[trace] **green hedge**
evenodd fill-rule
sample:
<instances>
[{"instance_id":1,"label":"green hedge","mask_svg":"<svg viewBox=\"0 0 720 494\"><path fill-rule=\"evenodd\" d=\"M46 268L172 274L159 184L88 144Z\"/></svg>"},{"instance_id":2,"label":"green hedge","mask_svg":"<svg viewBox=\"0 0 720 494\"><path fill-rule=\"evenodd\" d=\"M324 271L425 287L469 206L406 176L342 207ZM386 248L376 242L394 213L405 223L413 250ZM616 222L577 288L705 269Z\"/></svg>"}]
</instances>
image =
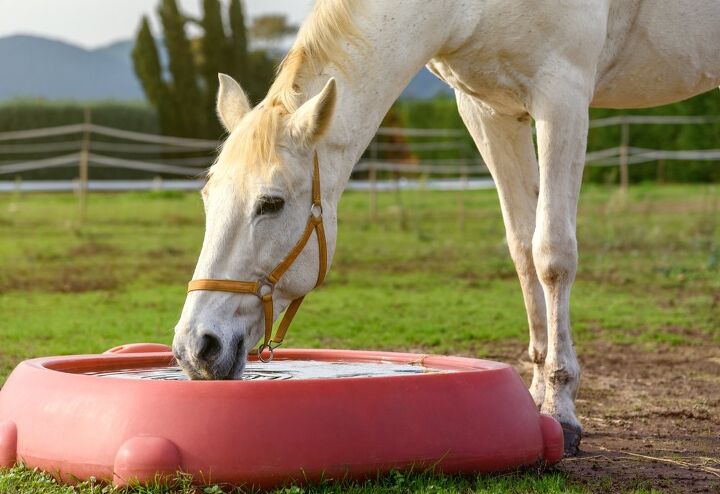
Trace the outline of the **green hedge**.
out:
<instances>
[{"instance_id":1,"label":"green hedge","mask_svg":"<svg viewBox=\"0 0 720 494\"><path fill-rule=\"evenodd\" d=\"M638 125L630 127L630 146L659 150L687 150L720 149L720 123L696 125ZM432 100L418 101L409 100L396 102L396 111L401 115L404 126L414 128L448 128L465 129L457 112L455 100L450 97ZM720 116L720 94L713 91L682 102L657 108L626 111L591 109L591 119L622 115L715 115ZM669 182L720 182L720 162L707 162L677 161L664 163L663 178ZM620 146L620 126L590 130L588 145L590 152ZM658 162L632 165L630 169L630 179L634 182L658 180ZM595 182L616 182L618 178L618 167L586 167L585 180ZM457 158L467 157L468 150L456 151L440 151L421 155L426 159ZM465 138L471 148L472 142L468 134Z\"/></svg>"},{"instance_id":2,"label":"green hedge","mask_svg":"<svg viewBox=\"0 0 720 494\"><path fill-rule=\"evenodd\" d=\"M75 102L50 102L42 100L15 100L0 105L0 132L34 129L82 123L86 106ZM91 119L94 124L147 133L160 133L155 111L150 107L142 103L108 102L96 102L87 105L91 112ZM25 180L66 180L75 179L78 175L78 169L74 166L60 168L29 171L16 175L0 175L0 180L12 180L19 177ZM150 178L155 175L129 170L106 168L90 168L90 179L125 179ZM49 158L64 154L70 154L77 151L70 150L36 153L0 153L0 165L15 162ZM0 141L0 150L6 145L78 141L83 137L79 133L70 135L15 141ZM123 158L143 158L137 155L124 155L120 153L102 153ZM93 136L93 139L114 142L112 138Z\"/></svg>"},{"instance_id":3,"label":"green hedge","mask_svg":"<svg viewBox=\"0 0 720 494\"><path fill-rule=\"evenodd\" d=\"M659 150L689 150L720 149L720 123L695 125L635 125L630 127L630 146L634 147ZM626 111L618 111L599 109L591 109L591 118L596 119L619 115L645 115L700 116L707 115L720 116L720 93L713 91L685 101L657 108ZM720 162L684 161L664 162L663 178L666 182L720 182ZM620 145L620 126L590 130L588 146L589 150L600 150ZM659 162L644 163L630 166L630 180L636 182L658 180ZM585 174L586 180L598 182L614 181L619 169L614 168L587 168Z\"/></svg>"},{"instance_id":4,"label":"green hedge","mask_svg":"<svg viewBox=\"0 0 720 494\"><path fill-rule=\"evenodd\" d=\"M42 100L19 100L8 102L0 105L0 132L49 127L80 123L83 122L85 106L75 102L50 102ZM101 125L148 133L160 133L156 114L154 109L142 103L108 102L100 102L87 105L91 110L93 123Z\"/></svg>"},{"instance_id":5,"label":"green hedge","mask_svg":"<svg viewBox=\"0 0 720 494\"><path fill-rule=\"evenodd\" d=\"M664 150L687 150L720 149L720 123L697 125L639 125L631 127L630 146ZM64 103L23 100L0 105L0 132L47 127L78 123L83 121L84 106L71 102ZM400 100L393 109L393 124L414 128L441 128L464 129L453 98L437 98L432 100ZM92 120L96 124L141 132L160 133L157 118L154 109L142 104L107 102L91 104ZM591 118L595 119L618 115L720 115L720 95L712 92L682 102L654 109L624 111L591 109ZM669 182L720 182L720 162L665 162L663 168L663 179ZM461 149L412 152L417 159L462 159L478 157L470 135L466 133L462 137L442 138L421 138L407 139L410 145L415 142L461 141ZM610 127L590 130L588 150L600 150L618 146L620 141L620 127ZM125 170L93 168L90 176L94 179L125 178L148 178L154 174ZM658 162L630 166L630 177L633 182L658 180ZM22 173L22 179L69 179L77 177L77 169L44 170ZM587 167L585 174L586 181L599 182L617 182L618 167ZM46 158L59 153L30 155L0 155L0 164L15 161ZM42 142L78 140L80 136L65 136L52 139L44 138ZM113 153L114 156L142 159L142 156ZM0 180L8 180L14 177L0 176ZM177 157L194 156L185 154Z\"/></svg>"}]
</instances>

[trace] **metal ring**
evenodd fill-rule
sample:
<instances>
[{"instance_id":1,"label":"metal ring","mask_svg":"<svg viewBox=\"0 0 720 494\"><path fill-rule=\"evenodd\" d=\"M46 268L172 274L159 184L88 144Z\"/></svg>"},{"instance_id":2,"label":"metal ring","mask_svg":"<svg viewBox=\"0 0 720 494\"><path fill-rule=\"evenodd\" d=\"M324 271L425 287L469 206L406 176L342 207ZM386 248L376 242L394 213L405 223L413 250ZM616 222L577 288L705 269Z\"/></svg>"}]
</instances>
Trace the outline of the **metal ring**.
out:
<instances>
[{"instance_id":1,"label":"metal ring","mask_svg":"<svg viewBox=\"0 0 720 494\"><path fill-rule=\"evenodd\" d=\"M321 204L317 204L313 203L311 206L310 211L312 217L316 219L322 218L323 214L323 208Z\"/></svg>"},{"instance_id":2,"label":"metal ring","mask_svg":"<svg viewBox=\"0 0 720 494\"><path fill-rule=\"evenodd\" d=\"M258 283L257 296L261 298L266 295L272 295L274 292L274 284L268 280L264 279ZM263 293L263 289L267 288L267 293Z\"/></svg>"},{"instance_id":3,"label":"metal ring","mask_svg":"<svg viewBox=\"0 0 720 494\"><path fill-rule=\"evenodd\" d=\"M274 348L269 344L262 344L258 349L258 360L263 363L269 363L273 360L274 356ZM269 358L264 358L262 353L269 350Z\"/></svg>"}]
</instances>

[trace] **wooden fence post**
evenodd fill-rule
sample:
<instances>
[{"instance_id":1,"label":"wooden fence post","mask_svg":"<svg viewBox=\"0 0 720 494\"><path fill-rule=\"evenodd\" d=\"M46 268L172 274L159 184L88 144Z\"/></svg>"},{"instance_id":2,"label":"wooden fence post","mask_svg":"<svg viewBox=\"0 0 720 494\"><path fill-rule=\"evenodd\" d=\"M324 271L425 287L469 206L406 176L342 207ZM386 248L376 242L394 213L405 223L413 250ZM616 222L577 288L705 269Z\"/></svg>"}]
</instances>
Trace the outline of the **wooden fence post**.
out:
<instances>
[{"instance_id":1,"label":"wooden fence post","mask_svg":"<svg viewBox=\"0 0 720 494\"><path fill-rule=\"evenodd\" d=\"M16 175L14 179L14 199L19 199L22 193L22 176L18 175Z\"/></svg>"},{"instance_id":2,"label":"wooden fence post","mask_svg":"<svg viewBox=\"0 0 720 494\"><path fill-rule=\"evenodd\" d=\"M396 206L399 212L400 226L403 231L407 230L408 224L405 210L404 205L400 183L401 178L398 172L394 172L395 176L393 181L394 185L396 202Z\"/></svg>"},{"instance_id":3,"label":"wooden fence post","mask_svg":"<svg viewBox=\"0 0 720 494\"><path fill-rule=\"evenodd\" d=\"M91 111L89 107L84 108L84 127L83 136L80 153L79 172L79 193L80 221L81 225L85 223L87 216L87 202L89 175L90 130L91 120Z\"/></svg>"},{"instance_id":4,"label":"wooden fence post","mask_svg":"<svg viewBox=\"0 0 720 494\"><path fill-rule=\"evenodd\" d=\"M377 136L375 136L372 141L369 148L370 152L369 181L370 179L370 218L373 223L377 221L378 217L377 194L377 171L374 164L377 162L379 153L377 140Z\"/></svg>"},{"instance_id":5,"label":"wooden fence post","mask_svg":"<svg viewBox=\"0 0 720 494\"><path fill-rule=\"evenodd\" d=\"M377 171L375 167L373 162L369 162L369 167L370 194L370 216L371 222L376 222L377 218Z\"/></svg>"},{"instance_id":6,"label":"wooden fence post","mask_svg":"<svg viewBox=\"0 0 720 494\"><path fill-rule=\"evenodd\" d=\"M461 231L465 230L466 217L465 196L467 191L469 187L469 180L467 167L462 171L460 179L462 185L461 190L457 191L458 199L458 206L459 226Z\"/></svg>"},{"instance_id":7,"label":"wooden fence post","mask_svg":"<svg viewBox=\"0 0 720 494\"><path fill-rule=\"evenodd\" d=\"M627 192L629 185L629 172L628 165L629 149L630 127L626 120L621 125L620 163L620 184L622 192Z\"/></svg>"},{"instance_id":8,"label":"wooden fence post","mask_svg":"<svg viewBox=\"0 0 720 494\"><path fill-rule=\"evenodd\" d=\"M665 182L665 163L664 159L660 159L659 161L658 159L657 167L656 180L658 184L664 184Z\"/></svg>"}]
</instances>

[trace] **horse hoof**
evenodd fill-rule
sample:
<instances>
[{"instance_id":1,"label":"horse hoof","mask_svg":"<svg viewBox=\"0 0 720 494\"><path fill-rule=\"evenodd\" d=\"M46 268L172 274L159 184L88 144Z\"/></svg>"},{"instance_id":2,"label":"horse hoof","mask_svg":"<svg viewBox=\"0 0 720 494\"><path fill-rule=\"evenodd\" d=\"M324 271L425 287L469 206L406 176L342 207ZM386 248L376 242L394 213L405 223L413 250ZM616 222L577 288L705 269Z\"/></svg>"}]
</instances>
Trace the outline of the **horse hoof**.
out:
<instances>
[{"instance_id":1,"label":"horse hoof","mask_svg":"<svg viewBox=\"0 0 720 494\"><path fill-rule=\"evenodd\" d=\"M564 457L572 457L577 455L579 451L579 447L582 437L582 428L578 425L561 422L561 426L563 431L564 441Z\"/></svg>"}]
</instances>

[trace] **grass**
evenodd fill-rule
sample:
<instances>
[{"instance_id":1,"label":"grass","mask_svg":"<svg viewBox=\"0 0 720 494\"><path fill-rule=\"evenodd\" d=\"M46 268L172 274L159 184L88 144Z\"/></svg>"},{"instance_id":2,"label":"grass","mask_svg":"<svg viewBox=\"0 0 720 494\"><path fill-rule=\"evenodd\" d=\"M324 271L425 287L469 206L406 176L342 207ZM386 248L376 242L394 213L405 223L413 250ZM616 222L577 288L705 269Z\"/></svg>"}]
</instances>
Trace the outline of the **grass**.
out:
<instances>
[{"instance_id":1,"label":"grass","mask_svg":"<svg viewBox=\"0 0 720 494\"><path fill-rule=\"evenodd\" d=\"M506 245L495 191L450 192L403 192L399 203L395 194L380 194L378 220L370 222L367 194L347 193L341 205L338 251L328 282L308 298L289 335L290 346L412 350L491 357L500 345L522 352L527 340L526 318L520 290ZM90 199L88 223L79 228L76 198L69 194L0 195L0 384L18 361L32 356L100 352L122 343L141 341L169 343L203 237L203 208L197 194L163 193L93 194ZM610 188L587 186L582 195L578 223L581 262L572 303L573 327L578 350L598 339L651 351L659 345L698 344L720 340L720 189L716 186L636 186L626 198ZM410 478L410 487L397 486L393 480L346 488L369 492L432 491L431 484L441 492L585 492L556 473L486 480ZM19 488L41 479L36 474L18 469L0 476L0 492L34 492ZM60 486L41 492L60 493ZM325 485L323 493L337 488Z\"/></svg>"},{"instance_id":2,"label":"grass","mask_svg":"<svg viewBox=\"0 0 720 494\"><path fill-rule=\"evenodd\" d=\"M589 491L584 487L571 484L562 473L554 472L541 473L530 471L496 475L483 475L468 477L437 475L431 472L409 473L395 472L373 480L350 482L328 482L311 487L290 486L272 491L272 494L400 494L406 493L439 494L585 494ZM0 471L0 492L4 494L202 494L244 493L251 491L225 486L207 486L196 488L189 476L179 476L172 482L126 489L119 489L94 481L86 482L73 486L60 485L51 477L38 471L16 466L13 470ZM641 488L632 490L632 494L656 494L657 491Z\"/></svg>"}]
</instances>

